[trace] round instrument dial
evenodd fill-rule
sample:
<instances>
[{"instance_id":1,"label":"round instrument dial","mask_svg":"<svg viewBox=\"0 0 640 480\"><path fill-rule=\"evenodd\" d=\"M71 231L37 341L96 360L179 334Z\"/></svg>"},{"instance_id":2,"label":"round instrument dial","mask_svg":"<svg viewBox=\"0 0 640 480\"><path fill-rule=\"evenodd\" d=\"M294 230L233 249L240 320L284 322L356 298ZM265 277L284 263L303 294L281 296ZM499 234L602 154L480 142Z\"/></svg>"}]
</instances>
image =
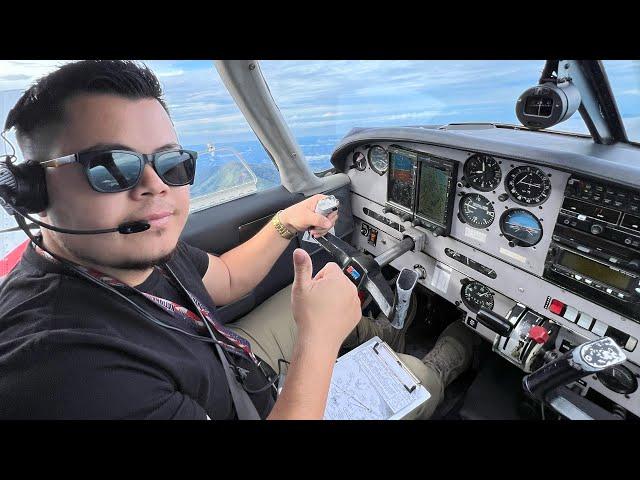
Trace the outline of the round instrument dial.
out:
<instances>
[{"instance_id":1,"label":"round instrument dial","mask_svg":"<svg viewBox=\"0 0 640 480\"><path fill-rule=\"evenodd\" d=\"M477 281L470 281L463 286L461 292L461 298L466 307L475 313L477 313L481 307L492 310L494 306L494 294L488 287Z\"/></svg>"},{"instance_id":2,"label":"round instrument dial","mask_svg":"<svg viewBox=\"0 0 640 480\"><path fill-rule=\"evenodd\" d=\"M468 158L464 166L464 172L465 180L475 189L485 192L493 190L499 185L502 177L501 169L497 161L492 156L481 154L475 154Z\"/></svg>"},{"instance_id":3,"label":"round instrument dial","mask_svg":"<svg viewBox=\"0 0 640 480\"><path fill-rule=\"evenodd\" d=\"M374 171L380 175L383 175L387 170L389 165L389 161L387 151L381 146L376 145L369 148L368 156L369 164Z\"/></svg>"},{"instance_id":4,"label":"round instrument dial","mask_svg":"<svg viewBox=\"0 0 640 480\"><path fill-rule=\"evenodd\" d=\"M489 200L482 195L475 193L462 195L459 205L459 212L463 220L471 226L475 228L486 228L492 224L495 218L495 211L493 206Z\"/></svg>"},{"instance_id":5,"label":"round instrument dial","mask_svg":"<svg viewBox=\"0 0 640 480\"><path fill-rule=\"evenodd\" d=\"M596 374L601 383L611 390L617 393L628 395L635 392L638 387L638 382L636 377L631 370L623 365L617 365L609 368Z\"/></svg>"},{"instance_id":6,"label":"round instrument dial","mask_svg":"<svg viewBox=\"0 0 640 480\"><path fill-rule=\"evenodd\" d=\"M523 165L512 169L506 176L505 181L505 188L513 201L519 204L530 206L539 205L545 202L548 198L551 191L551 184L547 175L539 168L533 166Z\"/></svg>"},{"instance_id":7,"label":"round instrument dial","mask_svg":"<svg viewBox=\"0 0 640 480\"><path fill-rule=\"evenodd\" d=\"M356 152L353 156L353 163L355 168L360 171L364 171L366 169L366 165L367 163L366 158L364 154L360 152Z\"/></svg>"},{"instance_id":8,"label":"round instrument dial","mask_svg":"<svg viewBox=\"0 0 640 480\"><path fill-rule=\"evenodd\" d=\"M507 240L511 241L515 244L527 247L533 246L539 242L542 238L543 231L542 226L538 218L528 211L520 208L506 210L500 219L500 227L501 231Z\"/></svg>"}]
</instances>

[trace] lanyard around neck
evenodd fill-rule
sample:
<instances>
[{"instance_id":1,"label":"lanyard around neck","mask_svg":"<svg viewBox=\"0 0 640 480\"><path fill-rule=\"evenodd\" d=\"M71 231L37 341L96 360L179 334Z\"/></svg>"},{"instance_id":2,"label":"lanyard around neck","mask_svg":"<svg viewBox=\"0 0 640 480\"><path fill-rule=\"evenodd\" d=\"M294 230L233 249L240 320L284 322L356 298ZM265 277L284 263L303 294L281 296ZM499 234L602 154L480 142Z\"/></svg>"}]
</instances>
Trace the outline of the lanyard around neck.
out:
<instances>
[{"instance_id":1,"label":"lanyard around neck","mask_svg":"<svg viewBox=\"0 0 640 480\"><path fill-rule=\"evenodd\" d=\"M253 353L249 342L215 320L204 304L194 295L184 287L171 268L167 265L162 268L158 266L154 267L166 278L175 280L174 286L183 291L189 299L198 314L178 303L171 300L153 295L126 284L104 273L97 270L75 265L79 269L101 282L113 287L120 288L143 296L175 318L186 319L193 322L200 328L206 328L205 322L212 326L225 340L219 342L220 346L231 353L248 357L256 364L260 363ZM59 262L35 243L33 245L37 253L54 262ZM168 270L170 277L166 274Z\"/></svg>"}]
</instances>

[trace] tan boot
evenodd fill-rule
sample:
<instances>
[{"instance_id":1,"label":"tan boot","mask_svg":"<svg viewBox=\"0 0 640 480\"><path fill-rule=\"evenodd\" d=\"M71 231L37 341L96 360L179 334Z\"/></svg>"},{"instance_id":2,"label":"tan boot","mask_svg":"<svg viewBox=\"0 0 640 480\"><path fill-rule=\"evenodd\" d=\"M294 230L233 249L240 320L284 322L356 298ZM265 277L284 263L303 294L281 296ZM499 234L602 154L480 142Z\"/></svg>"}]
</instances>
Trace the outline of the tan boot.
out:
<instances>
[{"instance_id":1,"label":"tan boot","mask_svg":"<svg viewBox=\"0 0 640 480\"><path fill-rule=\"evenodd\" d=\"M476 335L460 321L456 321L446 327L439 337L434 347L422 360L424 364L432 368L440 377L444 389L463 372L470 367L473 356L473 347L477 342Z\"/></svg>"}]
</instances>

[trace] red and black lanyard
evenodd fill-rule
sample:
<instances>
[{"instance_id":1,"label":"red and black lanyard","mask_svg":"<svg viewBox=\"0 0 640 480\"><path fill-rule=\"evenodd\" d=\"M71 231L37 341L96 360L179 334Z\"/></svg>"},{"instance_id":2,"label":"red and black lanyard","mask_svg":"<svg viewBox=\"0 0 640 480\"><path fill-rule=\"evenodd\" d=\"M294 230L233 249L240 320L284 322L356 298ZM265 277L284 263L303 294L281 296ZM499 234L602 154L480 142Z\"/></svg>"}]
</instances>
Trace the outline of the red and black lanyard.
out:
<instances>
[{"instance_id":1,"label":"red and black lanyard","mask_svg":"<svg viewBox=\"0 0 640 480\"><path fill-rule=\"evenodd\" d=\"M201 314L201 317L189 309L173 301L150 294L125 284L99 271L76 265L75 267L89 275L113 287L119 288L140 294L164 310L175 318L185 319L194 322L201 330L204 326L202 319L206 319L209 323L226 341L218 341L220 346L231 353L249 357L257 366L260 362L253 353L249 342L215 320L208 309L190 292L186 288L182 287ZM58 261L37 245L33 244L37 253L54 262ZM169 279L165 271L160 267L156 266L160 273ZM171 274L175 277L174 273L170 270Z\"/></svg>"}]
</instances>

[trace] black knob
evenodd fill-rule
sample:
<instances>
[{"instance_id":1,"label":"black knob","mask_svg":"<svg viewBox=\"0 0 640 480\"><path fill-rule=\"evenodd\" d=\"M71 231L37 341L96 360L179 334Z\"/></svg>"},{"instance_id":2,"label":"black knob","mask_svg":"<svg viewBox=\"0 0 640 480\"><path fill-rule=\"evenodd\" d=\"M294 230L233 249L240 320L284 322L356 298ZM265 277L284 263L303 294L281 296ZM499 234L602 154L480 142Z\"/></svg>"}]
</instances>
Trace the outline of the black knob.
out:
<instances>
[{"instance_id":1,"label":"black knob","mask_svg":"<svg viewBox=\"0 0 640 480\"><path fill-rule=\"evenodd\" d=\"M627 265L627 267L634 271L639 272L640 272L640 259L634 259L630 261L629 261Z\"/></svg>"},{"instance_id":2,"label":"black knob","mask_svg":"<svg viewBox=\"0 0 640 480\"><path fill-rule=\"evenodd\" d=\"M508 321L507 319L496 313L483 307L481 307L476 315L476 320L491 330L497 333L501 336L505 337L509 336L513 327Z\"/></svg>"},{"instance_id":3,"label":"black knob","mask_svg":"<svg viewBox=\"0 0 640 480\"><path fill-rule=\"evenodd\" d=\"M498 200L502 202L506 201L508 198L508 194L504 193L503 193L498 196Z\"/></svg>"},{"instance_id":4,"label":"black knob","mask_svg":"<svg viewBox=\"0 0 640 480\"><path fill-rule=\"evenodd\" d=\"M386 206L383 209L383 213L389 213L393 211L394 210L390 207Z\"/></svg>"},{"instance_id":5,"label":"black knob","mask_svg":"<svg viewBox=\"0 0 640 480\"><path fill-rule=\"evenodd\" d=\"M602 225L598 224L593 224L592 226L591 224L590 230L592 234L597 235L601 234L604 230L604 228Z\"/></svg>"},{"instance_id":6,"label":"black knob","mask_svg":"<svg viewBox=\"0 0 640 480\"><path fill-rule=\"evenodd\" d=\"M434 237L436 237L444 235L445 231L443 227L436 227L433 231L432 233Z\"/></svg>"},{"instance_id":7,"label":"black knob","mask_svg":"<svg viewBox=\"0 0 640 480\"><path fill-rule=\"evenodd\" d=\"M411 214L403 214L405 215L401 215L403 216L401 217L403 221L407 221L411 220L412 216Z\"/></svg>"}]
</instances>

